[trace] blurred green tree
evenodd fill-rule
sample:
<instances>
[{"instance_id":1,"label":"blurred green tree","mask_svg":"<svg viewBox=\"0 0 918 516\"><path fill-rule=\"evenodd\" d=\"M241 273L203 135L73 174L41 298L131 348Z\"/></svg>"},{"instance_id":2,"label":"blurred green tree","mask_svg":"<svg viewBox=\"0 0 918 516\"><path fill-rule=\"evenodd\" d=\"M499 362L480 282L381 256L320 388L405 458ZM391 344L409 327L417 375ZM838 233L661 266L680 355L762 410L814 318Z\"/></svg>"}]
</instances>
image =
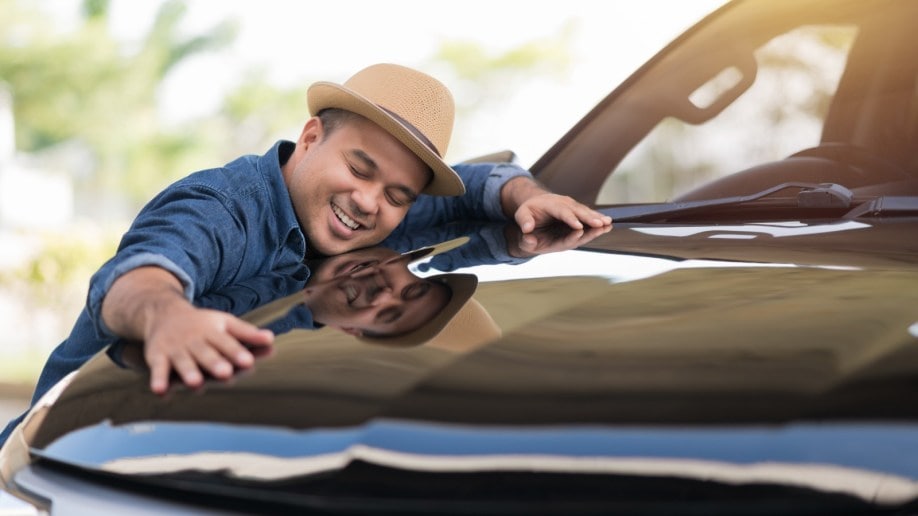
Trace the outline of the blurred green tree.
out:
<instances>
[{"instance_id":1,"label":"blurred green tree","mask_svg":"<svg viewBox=\"0 0 918 516\"><path fill-rule=\"evenodd\" d=\"M108 29L107 20L109 4L108 0L85 0L82 6L82 19L72 31L57 30L37 6L16 1L0 3L0 34L5 35L0 43L0 76L13 94L17 149L38 154L65 142L78 142L87 148L94 161L91 172L77 187L98 192L119 192L136 201L146 198L152 189L173 178L202 148L204 141L188 131L162 129L156 115L157 90L164 78L180 63L194 55L223 48L234 40L237 28L229 21L219 23L201 34L185 36L178 29L185 12L185 4L176 0L163 2L149 29L136 47L129 48L114 38Z\"/></svg>"},{"instance_id":2,"label":"blurred green tree","mask_svg":"<svg viewBox=\"0 0 918 516\"><path fill-rule=\"evenodd\" d=\"M220 22L200 34L187 35L178 29L187 10L180 0L163 0L147 31L133 42L120 41L108 30L109 0L82 0L79 20L65 31L55 25L42 1L0 0L0 81L13 95L17 151L34 155L53 155L56 149L75 146L84 150L85 163L65 163L82 198L93 204L123 198L127 213L135 211L165 184L192 171L231 160L244 152L262 152L279 137L294 137L307 116L304 86L285 88L269 83L263 70L250 70L221 100L218 111L178 125L166 126L158 117L158 90L173 70L195 56L227 49L237 35L237 26L231 21ZM30 236L35 252L21 265L0 271L0 293L24 307L24 327L46 329L51 341L28 332L16 332L0 340L3 349L32 349L38 364L28 364L27 376L36 374L45 346L58 343L58 335L66 332L85 301L85 286L90 275L113 251L123 227L102 227L100 216L90 228L70 227ZM569 30L491 55L480 44L468 41L443 41L425 65L461 84L456 96L460 121L476 113L497 106L535 76L563 77L570 62ZM23 365L4 355L0 376L7 377ZM53 328L39 316L49 312L55 314Z\"/></svg>"},{"instance_id":3,"label":"blurred green tree","mask_svg":"<svg viewBox=\"0 0 918 516\"><path fill-rule=\"evenodd\" d=\"M564 77L570 72L572 61L572 43L577 27L573 21L562 26L558 33L547 35L497 53L490 53L481 42L474 40L451 40L443 41L432 57L432 65L446 67L461 83L464 95L457 95L457 108L469 114L487 108L500 105L528 81L541 77Z\"/></svg>"},{"instance_id":4,"label":"blurred green tree","mask_svg":"<svg viewBox=\"0 0 918 516\"><path fill-rule=\"evenodd\" d=\"M13 94L17 150L35 154L49 152L63 144L85 149L88 163L67 163L78 190L78 199L106 200L120 197L130 213L167 183L193 170L230 160L244 152L259 152L287 130L295 131L306 118L303 87L283 88L268 83L265 74L253 69L224 97L221 109L216 113L180 125L165 126L157 115L157 96L163 81L182 63L203 53L224 51L235 39L238 28L233 20L225 20L200 33L188 35L179 30L187 8L181 0L163 0L146 33L133 42L120 41L108 30L109 0L83 0L80 19L70 31L55 27L47 14L47 5L15 1L0 2L0 79ZM558 34L545 36L492 56L475 41L444 41L433 53L428 65L454 77L462 89L456 96L460 120L472 118L472 114L497 106L527 81L541 75L563 77L570 64L570 42L574 27L569 25Z\"/></svg>"}]
</instances>

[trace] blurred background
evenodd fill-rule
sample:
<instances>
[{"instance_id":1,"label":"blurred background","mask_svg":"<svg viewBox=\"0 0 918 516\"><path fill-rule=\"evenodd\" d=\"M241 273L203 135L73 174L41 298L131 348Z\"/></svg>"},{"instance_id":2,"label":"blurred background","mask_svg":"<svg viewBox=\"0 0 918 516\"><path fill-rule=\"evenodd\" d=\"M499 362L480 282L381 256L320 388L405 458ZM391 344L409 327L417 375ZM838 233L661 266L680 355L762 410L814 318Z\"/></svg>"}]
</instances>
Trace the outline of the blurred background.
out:
<instances>
[{"instance_id":1,"label":"blurred background","mask_svg":"<svg viewBox=\"0 0 918 516\"><path fill-rule=\"evenodd\" d=\"M295 139L307 116L305 88L317 79L341 82L362 67L378 62L394 62L423 70L439 78L454 92L458 116L447 161L457 161L504 149L514 150L527 167L599 100L673 38L724 0L668 0L614 1L470 0L450 4L420 0L302 2L289 0L145 0L0 0L0 327L0 383L28 392L46 356L67 334L85 300L88 277L112 254L121 234L144 202L167 184L195 170L221 165L242 154L262 154L278 139Z\"/></svg>"}]
</instances>

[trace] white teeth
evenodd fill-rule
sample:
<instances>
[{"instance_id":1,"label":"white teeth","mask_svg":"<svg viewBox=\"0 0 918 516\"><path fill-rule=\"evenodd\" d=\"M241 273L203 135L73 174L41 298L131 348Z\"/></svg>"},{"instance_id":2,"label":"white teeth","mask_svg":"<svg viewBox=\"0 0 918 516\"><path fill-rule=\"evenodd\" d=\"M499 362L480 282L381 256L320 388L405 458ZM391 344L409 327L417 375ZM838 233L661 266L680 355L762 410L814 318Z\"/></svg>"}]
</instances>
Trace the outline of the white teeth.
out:
<instances>
[{"instance_id":1,"label":"white teeth","mask_svg":"<svg viewBox=\"0 0 918 516\"><path fill-rule=\"evenodd\" d=\"M349 217L336 205L332 204L333 211L342 223L343 223L351 229L356 230L360 228L360 224L355 221Z\"/></svg>"},{"instance_id":2,"label":"white teeth","mask_svg":"<svg viewBox=\"0 0 918 516\"><path fill-rule=\"evenodd\" d=\"M354 302L357 297L357 291L355 287L351 285L346 285L344 289L346 298L349 304Z\"/></svg>"}]
</instances>

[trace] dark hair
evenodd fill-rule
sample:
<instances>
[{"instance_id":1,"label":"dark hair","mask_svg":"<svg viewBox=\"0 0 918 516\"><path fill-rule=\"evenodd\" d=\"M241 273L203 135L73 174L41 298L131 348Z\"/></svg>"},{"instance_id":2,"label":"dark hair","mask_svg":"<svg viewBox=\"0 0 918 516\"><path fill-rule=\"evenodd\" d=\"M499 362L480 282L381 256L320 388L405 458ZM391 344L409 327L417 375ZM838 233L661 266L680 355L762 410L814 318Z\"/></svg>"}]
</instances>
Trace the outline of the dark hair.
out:
<instances>
[{"instance_id":1,"label":"dark hair","mask_svg":"<svg viewBox=\"0 0 918 516\"><path fill-rule=\"evenodd\" d=\"M338 128L357 120L368 120L364 117L356 113L346 110L338 108L324 108L316 116L321 120L324 131L324 135L323 139L327 137Z\"/></svg>"}]
</instances>

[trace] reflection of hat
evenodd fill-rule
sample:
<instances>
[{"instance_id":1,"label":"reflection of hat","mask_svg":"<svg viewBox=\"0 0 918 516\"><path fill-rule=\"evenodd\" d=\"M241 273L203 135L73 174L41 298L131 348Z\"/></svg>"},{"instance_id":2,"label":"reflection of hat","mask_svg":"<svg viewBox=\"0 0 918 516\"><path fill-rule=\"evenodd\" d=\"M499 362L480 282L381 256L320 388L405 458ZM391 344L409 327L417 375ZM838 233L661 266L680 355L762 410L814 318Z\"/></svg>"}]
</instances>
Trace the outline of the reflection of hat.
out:
<instances>
[{"instance_id":1,"label":"reflection of hat","mask_svg":"<svg viewBox=\"0 0 918 516\"><path fill-rule=\"evenodd\" d=\"M461 236L456 238L430 246L423 247L403 253L399 257L411 263L446 252L466 244L471 239L467 236Z\"/></svg>"},{"instance_id":2,"label":"reflection of hat","mask_svg":"<svg viewBox=\"0 0 918 516\"><path fill-rule=\"evenodd\" d=\"M421 344L437 336L463 307L475 291L478 283L477 277L473 274L448 273L426 277L426 280L439 282L447 286L451 293L450 297L446 305L432 318L417 328L408 332L393 336L378 337L374 336L357 336L358 339L376 344L382 344L394 346L412 346Z\"/></svg>"},{"instance_id":3,"label":"reflection of hat","mask_svg":"<svg viewBox=\"0 0 918 516\"><path fill-rule=\"evenodd\" d=\"M502 331L484 307L473 297L469 300L449 322L439 334L425 344L428 347L434 347L456 352L466 352L493 341L501 337Z\"/></svg>"},{"instance_id":4,"label":"reflection of hat","mask_svg":"<svg viewBox=\"0 0 918 516\"><path fill-rule=\"evenodd\" d=\"M341 85L329 82L317 82L310 86L307 93L307 100L310 112L314 115L327 108L338 108L359 114L374 122L396 138L433 170L433 179L422 192L431 195L451 196L464 194L465 188L457 173L443 161L451 135L454 119L454 102L451 94L445 86L434 78L415 70L394 64L376 64L359 71Z\"/></svg>"}]
</instances>

